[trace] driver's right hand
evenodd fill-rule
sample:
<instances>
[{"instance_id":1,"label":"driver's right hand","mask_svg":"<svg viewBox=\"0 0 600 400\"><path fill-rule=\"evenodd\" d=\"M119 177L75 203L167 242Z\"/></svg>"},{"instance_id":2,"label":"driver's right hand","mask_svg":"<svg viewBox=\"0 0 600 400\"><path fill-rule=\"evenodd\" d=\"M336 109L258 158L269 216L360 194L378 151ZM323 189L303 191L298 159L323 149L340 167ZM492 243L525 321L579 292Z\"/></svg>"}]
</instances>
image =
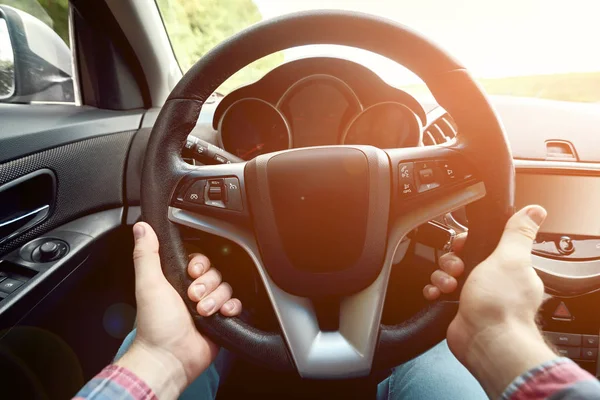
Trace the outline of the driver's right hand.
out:
<instances>
[{"instance_id":1,"label":"driver's right hand","mask_svg":"<svg viewBox=\"0 0 600 400\"><path fill-rule=\"evenodd\" d=\"M440 257L438 261L438 269L432 273L430 279L432 284L427 284L423 289L423 294L426 299L432 301L440 297L442 293L447 294L452 293L458 287L458 283L457 279L463 274L465 265L459 255L463 248L468 234L464 233L456 236L452 244L451 252L445 254Z\"/></svg>"},{"instance_id":2,"label":"driver's right hand","mask_svg":"<svg viewBox=\"0 0 600 400\"><path fill-rule=\"evenodd\" d=\"M493 253L473 269L467 278L461 291L458 313L448 328L447 339L451 351L477 378L491 398L497 397L512 380L529 369L555 358L556 354L547 346L536 323L536 314L542 303L544 286L531 264L531 249L538 230L546 216L546 212L541 206L528 206L513 215L507 223L499 243ZM436 299L440 294L454 291L457 286L456 278L462 274L465 266L454 251L440 258L440 268L431 275L431 284L423 288L426 299Z\"/></svg>"}]
</instances>

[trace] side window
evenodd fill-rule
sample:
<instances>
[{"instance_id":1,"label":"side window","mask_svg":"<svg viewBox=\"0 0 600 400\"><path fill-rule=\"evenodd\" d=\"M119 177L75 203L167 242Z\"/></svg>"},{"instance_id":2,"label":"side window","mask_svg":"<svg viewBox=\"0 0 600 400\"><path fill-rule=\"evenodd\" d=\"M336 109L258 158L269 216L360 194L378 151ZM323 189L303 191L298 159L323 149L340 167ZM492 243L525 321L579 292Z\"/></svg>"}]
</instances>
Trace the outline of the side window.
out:
<instances>
[{"instance_id":1,"label":"side window","mask_svg":"<svg viewBox=\"0 0 600 400\"><path fill-rule=\"evenodd\" d=\"M75 103L72 59L70 50L68 17L69 13L68 0L0 0L0 103L64 102Z\"/></svg>"}]
</instances>

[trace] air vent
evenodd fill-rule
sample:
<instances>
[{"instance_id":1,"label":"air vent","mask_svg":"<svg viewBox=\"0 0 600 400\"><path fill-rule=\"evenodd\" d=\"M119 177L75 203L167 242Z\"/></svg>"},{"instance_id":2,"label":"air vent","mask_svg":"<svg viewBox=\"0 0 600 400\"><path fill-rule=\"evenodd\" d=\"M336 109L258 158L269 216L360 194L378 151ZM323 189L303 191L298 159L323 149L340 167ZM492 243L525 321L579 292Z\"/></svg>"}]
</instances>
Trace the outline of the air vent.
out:
<instances>
[{"instance_id":1,"label":"air vent","mask_svg":"<svg viewBox=\"0 0 600 400\"><path fill-rule=\"evenodd\" d=\"M561 161L578 161L577 153L572 143L568 141L562 140L546 140L546 160Z\"/></svg>"},{"instance_id":2,"label":"air vent","mask_svg":"<svg viewBox=\"0 0 600 400\"><path fill-rule=\"evenodd\" d=\"M423 137L423 142L425 146L440 144L450 141L456 137L457 133L457 127L455 122L449 114L445 113L434 121L424 130Z\"/></svg>"}]
</instances>

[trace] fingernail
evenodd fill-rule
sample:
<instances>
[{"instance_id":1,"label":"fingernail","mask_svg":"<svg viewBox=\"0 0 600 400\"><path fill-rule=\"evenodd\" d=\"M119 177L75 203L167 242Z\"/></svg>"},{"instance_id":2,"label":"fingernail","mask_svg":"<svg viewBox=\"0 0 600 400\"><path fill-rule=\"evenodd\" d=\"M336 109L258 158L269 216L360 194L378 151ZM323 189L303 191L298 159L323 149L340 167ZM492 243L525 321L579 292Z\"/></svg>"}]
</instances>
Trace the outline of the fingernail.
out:
<instances>
[{"instance_id":1,"label":"fingernail","mask_svg":"<svg viewBox=\"0 0 600 400\"><path fill-rule=\"evenodd\" d=\"M201 308L207 313L211 312L214 308L216 303L215 304L215 300L211 298L206 298L208 299L204 299L201 303Z\"/></svg>"},{"instance_id":2,"label":"fingernail","mask_svg":"<svg viewBox=\"0 0 600 400\"><path fill-rule=\"evenodd\" d=\"M540 226L546 218L547 214L546 210L541 207L532 207L527 210L527 214L532 221L536 223L536 225Z\"/></svg>"},{"instance_id":3,"label":"fingernail","mask_svg":"<svg viewBox=\"0 0 600 400\"><path fill-rule=\"evenodd\" d=\"M234 304L232 302L228 302L224 304L224 309L229 312L233 311L234 307Z\"/></svg>"},{"instance_id":4,"label":"fingernail","mask_svg":"<svg viewBox=\"0 0 600 400\"><path fill-rule=\"evenodd\" d=\"M206 288L204 284L198 284L200 285L195 285L192 290L197 298L199 299L203 296L206 291Z\"/></svg>"},{"instance_id":5,"label":"fingernail","mask_svg":"<svg viewBox=\"0 0 600 400\"><path fill-rule=\"evenodd\" d=\"M447 277L445 276L441 278L441 285L444 286L448 285L450 281L451 280Z\"/></svg>"},{"instance_id":6,"label":"fingernail","mask_svg":"<svg viewBox=\"0 0 600 400\"><path fill-rule=\"evenodd\" d=\"M139 239L143 237L145 234L145 229L143 225L141 224L135 224L133 228L133 234L135 239Z\"/></svg>"},{"instance_id":7,"label":"fingernail","mask_svg":"<svg viewBox=\"0 0 600 400\"><path fill-rule=\"evenodd\" d=\"M204 273L205 269L205 267L203 263L196 263L192 265L192 271L198 276Z\"/></svg>"},{"instance_id":8,"label":"fingernail","mask_svg":"<svg viewBox=\"0 0 600 400\"><path fill-rule=\"evenodd\" d=\"M432 296L435 294L436 290L433 286L431 287L429 287L428 290L429 295Z\"/></svg>"}]
</instances>

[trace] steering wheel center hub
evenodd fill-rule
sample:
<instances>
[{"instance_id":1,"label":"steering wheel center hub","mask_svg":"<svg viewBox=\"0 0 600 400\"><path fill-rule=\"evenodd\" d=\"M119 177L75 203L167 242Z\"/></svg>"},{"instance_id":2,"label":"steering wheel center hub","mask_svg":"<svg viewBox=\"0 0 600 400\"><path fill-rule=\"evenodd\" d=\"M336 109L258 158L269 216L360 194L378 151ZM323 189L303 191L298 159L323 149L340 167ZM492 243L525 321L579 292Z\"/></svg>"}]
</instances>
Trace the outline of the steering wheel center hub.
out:
<instances>
[{"instance_id":1,"label":"steering wheel center hub","mask_svg":"<svg viewBox=\"0 0 600 400\"><path fill-rule=\"evenodd\" d=\"M389 187L390 166L385 152L377 148L365 146L336 146L293 150L261 156L248 163L245 172L249 203L254 217L254 225L259 246L269 273L276 282L287 290L298 295L315 296L346 294L362 289L372 283L382 267L385 249L390 196ZM380 216L376 222L370 221L372 215Z\"/></svg>"}]
</instances>

